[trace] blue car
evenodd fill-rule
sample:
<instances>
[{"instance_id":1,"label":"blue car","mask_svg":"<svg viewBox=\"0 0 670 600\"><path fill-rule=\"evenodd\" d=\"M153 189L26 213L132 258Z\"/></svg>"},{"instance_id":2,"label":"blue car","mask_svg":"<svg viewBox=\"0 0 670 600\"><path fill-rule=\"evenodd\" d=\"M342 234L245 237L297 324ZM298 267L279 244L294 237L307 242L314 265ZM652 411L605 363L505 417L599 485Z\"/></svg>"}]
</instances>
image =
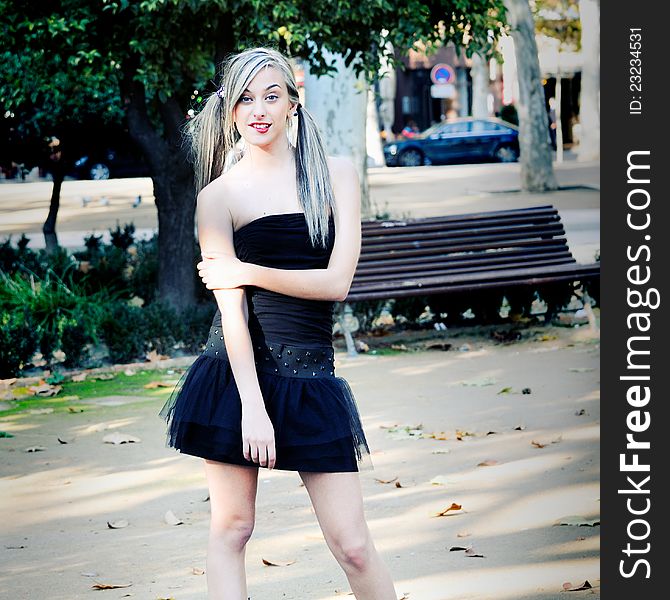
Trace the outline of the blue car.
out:
<instances>
[{"instance_id":1,"label":"blue car","mask_svg":"<svg viewBox=\"0 0 670 600\"><path fill-rule=\"evenodd\" d=\"M428 164L446 164L454 162L487 161L513 162L519 159L518 128L514 125L498 119L480 119L464 118L436 124L412 138L388 143L383 146L386 166L418 166Z\"/></svg>"}]
</instances>

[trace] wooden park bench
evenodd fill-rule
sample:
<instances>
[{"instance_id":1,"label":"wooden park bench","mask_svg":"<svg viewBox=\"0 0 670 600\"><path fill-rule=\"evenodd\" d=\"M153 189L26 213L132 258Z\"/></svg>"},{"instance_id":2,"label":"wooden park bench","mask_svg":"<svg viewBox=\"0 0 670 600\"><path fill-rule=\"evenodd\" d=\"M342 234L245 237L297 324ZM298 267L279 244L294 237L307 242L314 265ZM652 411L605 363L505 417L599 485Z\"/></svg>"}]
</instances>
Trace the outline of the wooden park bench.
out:
<instances>
[{"instance_id":1,"label":"wooden park bench","mask_svg":"<svg viewBox=\"0 0 670 600\"><path fill-rule=\"evenodd\" d=\"M564 228L557 210L552 205L527 208L435 217L397 220L375 220L362 222L362 247L359 262L345 303L432 295L431 307L452 309L460 303L453 300L459 297L463 306L482 306L482 297L490 303L493 298L514 297L516 290L524 290L516 299L544 289L543 299L548 305L548 316L557 308L555 304L565 297L566 284L577 282L595 292L599 282L600 264L577 264L568 247ZM551 292L558 284L563 293L557 296Z\"/></svg>"}]
</instances>

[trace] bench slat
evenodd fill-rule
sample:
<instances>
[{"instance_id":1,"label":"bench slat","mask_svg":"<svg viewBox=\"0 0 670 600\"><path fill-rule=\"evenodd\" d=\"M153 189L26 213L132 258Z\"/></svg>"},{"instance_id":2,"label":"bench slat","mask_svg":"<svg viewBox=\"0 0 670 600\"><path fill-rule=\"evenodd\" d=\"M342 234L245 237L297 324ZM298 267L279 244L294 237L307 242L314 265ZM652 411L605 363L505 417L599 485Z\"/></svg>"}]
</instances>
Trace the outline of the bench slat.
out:
<instances>
[{"instance_id":1,"label":"bench slat","mask_svg":"<svg viewBox=\"0 0 670 600\"><path fill-rule=\"evenodd\" d=\"M375 282L386 280L402 281L404 279L414 279L441 275L450 276L457 273L462 273L520 268L526 265L534 267L549 265L575 263L575 259L569 255L561 257L545 257L532 260L523 257L519 259L502 263L490 263L475 265L468 263L457 265L451 265L447 268L440 264L420 265L415 269L410 269L391 271L384 273L377 272L357 277L357 284L369 285Z\"/></svg>"},{"instance_id":2,"label":"bench slat","mask_svg":"<svg viewBox=\"0 0 670 600\"><path fill-rule=\"evenodd\" d=\"M495 264L520 258L526 257L531 260L540 257L544 258L557 257L568 257L572 256L566 245L554 248L550 247L550 252L543 247L514 248L502 250L497 252L439 254L427 257L420 261L410 258L395 259L391 261L378 260L359 264L355 274L357 278L363 277L369 274L391 272L406 272L413 269L420 269L424 267L428 267L457 264L471 264L475 265L487 263Z\"/></svg>"},{"instance_id":3,"label":"bench slat","mask_svg":"<svg viewBox=\"0 0 670 600\"><path fill-rule=\"evenodd\" d=\"M560 281L592 280L600 276L600 264L584 265L573 264L562 265L555 267L541 267L537 269L527 268L511 271L495 273L489 273L459 274L449 278L439 277L407 280L401 283L368 285L359 290L353 284L345 301L384 299L398 297L407 297L466 291L514 285L538 285Z\"/></svg>"},{"instance_id":4,"label":"bench slat","mask_svg":"<svg viewBox=\"0 0 670 600\"><path fill-rule=\"evenodd\" d=\"M475 230L452 232L438 232L415 235L408 234L392 239L379 237L364 240L361 251L367 254L377 251L383 251L391 246L396 249L443 246L447 248L457 244L463 245L489 242L493 247L504 246L507 241L527 239L548 239L566 234L561 224L540 228L519 227L515 229L501 228L491 229L487 231Z\"/></svg>"},{"instance_id":5,"label":"bench slat","mask_svg":"<svg viewBox=\"0 0 670 600\"><path fill-rule=\"evenodd\" d=\"M371 250L367 248L361 251L359 262L364 262L382 257L392 260L396 257L413 256L420 256L428 251L459 252L482 251L518 247L522 244L536 242L536 240L529 240L527 236L521 234L517 236L495 237L484 240L477 238L455 240L451 243L442 241L435 241L431 240L414 244L405 243L401 245L388 244ZM557 238L562 240L567 245L565 238Z\"/></svg>"}]
</instances>

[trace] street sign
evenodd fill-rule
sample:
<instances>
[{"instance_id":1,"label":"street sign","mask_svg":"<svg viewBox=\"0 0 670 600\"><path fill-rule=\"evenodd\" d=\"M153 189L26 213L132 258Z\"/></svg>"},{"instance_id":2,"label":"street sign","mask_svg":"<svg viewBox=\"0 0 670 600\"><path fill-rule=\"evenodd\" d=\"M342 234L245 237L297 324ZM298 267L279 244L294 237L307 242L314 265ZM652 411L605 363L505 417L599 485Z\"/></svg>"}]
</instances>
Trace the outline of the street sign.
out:
<instances>
[{"instance_id":1,"label":"street sign","mask_svg":"<svg viewBox=\"0 0 670 600\"><path fill-rule=\"evenodd\" d=\"M452 83L456 80L454 69L450 65L443 63L438 63L432 67L430 75L431 79L434 84L445 84Z\"/></svg>"},{"instance_id":2,"label":"street sign","mask_svg":"<svg viewBox=\"0 0 670 600\"><path fill-rule=\"evenodd\" d=\"M440 84L438 85L432 85L431 87L430 94L432 98L454 98L456 95L456 87L452 84Z\"/></svg>"}]
</instances>

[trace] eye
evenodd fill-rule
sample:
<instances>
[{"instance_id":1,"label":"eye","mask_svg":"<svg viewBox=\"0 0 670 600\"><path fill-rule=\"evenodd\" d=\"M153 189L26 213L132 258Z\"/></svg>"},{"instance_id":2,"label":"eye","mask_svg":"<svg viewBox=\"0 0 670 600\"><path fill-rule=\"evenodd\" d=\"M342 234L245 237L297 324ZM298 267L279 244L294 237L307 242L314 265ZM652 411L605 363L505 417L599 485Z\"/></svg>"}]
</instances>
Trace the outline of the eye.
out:
<instances>
[{"instance_id":1,"label":"eye","mask_svg":"<svg viewBox=\"0 0 670 600\"><path fill-rule=\"evenodd\" d=\"M271 99L274 100L278 99L278 96L275 94L272 94L268 95L267 99Z\"/></svg>"},{"instance_id":2,"label":"eye","mask_svg":"<svg viewBox=\"0 0 670 600\"><path fill-rule=\"evenodd\" d=\"M252 99L248 96L243 96L240 98L240 102L243 102L245 100L250 100Z\"/></svg>"}]
</instances>

